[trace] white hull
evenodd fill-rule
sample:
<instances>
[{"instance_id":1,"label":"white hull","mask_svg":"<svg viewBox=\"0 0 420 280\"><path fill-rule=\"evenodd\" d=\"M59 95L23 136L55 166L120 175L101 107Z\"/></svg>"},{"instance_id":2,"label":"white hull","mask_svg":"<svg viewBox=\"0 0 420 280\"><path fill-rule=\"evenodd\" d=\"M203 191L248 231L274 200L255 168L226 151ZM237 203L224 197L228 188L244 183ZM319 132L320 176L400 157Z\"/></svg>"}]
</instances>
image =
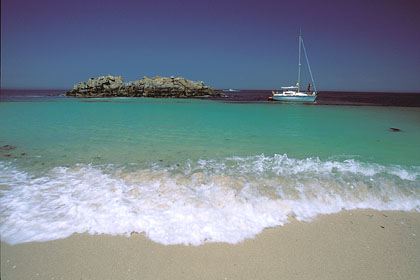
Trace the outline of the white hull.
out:
<instances>
[{"instance_id":1,"label":"white hull","mask_svg":"<svg viewBox=\"0 0 420 280\"><path fill-rule=\"evenodd\" d=\"M273 100L280 101L299 102L314 102L317 96L315 95L288 95L278 94L274 94L273 96Z\"/></svg>"}]
</instances>

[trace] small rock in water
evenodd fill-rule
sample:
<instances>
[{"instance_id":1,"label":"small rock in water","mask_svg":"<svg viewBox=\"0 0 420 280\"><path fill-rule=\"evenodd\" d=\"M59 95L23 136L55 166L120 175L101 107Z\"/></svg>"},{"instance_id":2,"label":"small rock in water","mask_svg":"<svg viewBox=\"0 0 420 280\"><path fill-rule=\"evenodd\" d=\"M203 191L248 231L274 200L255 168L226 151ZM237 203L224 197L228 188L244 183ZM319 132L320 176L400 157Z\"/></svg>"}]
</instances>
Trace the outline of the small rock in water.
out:
<instances>
[{"instance_id":1,"label":"small rock in water","mask_svg":"<svg viewBox=\"0 0 420 280\"><path fill-rule=\"evenodd\" d=\"M400 132L401 130L397 128L391 128L393 127L389 128L391 130L389 131L396 132Z\"/></svg>"},{"instance_id":2,"label":"small rock in water","mask_svg":"<svg viewBox=\"0 0 420 280\"><path fill-rule=\"evenodd\" d=\"M8 151L13 150L17 148L16 146L8 145L3 145L5 146L1 146L0 149L0 150L4 151Z\"/></svg>"}]
</instances>

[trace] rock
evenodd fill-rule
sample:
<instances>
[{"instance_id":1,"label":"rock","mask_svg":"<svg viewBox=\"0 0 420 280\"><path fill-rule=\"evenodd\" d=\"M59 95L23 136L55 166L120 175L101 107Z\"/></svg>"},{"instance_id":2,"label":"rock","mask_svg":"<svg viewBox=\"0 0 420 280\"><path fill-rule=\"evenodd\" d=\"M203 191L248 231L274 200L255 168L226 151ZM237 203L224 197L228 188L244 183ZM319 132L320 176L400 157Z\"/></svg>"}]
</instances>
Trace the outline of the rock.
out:
<instances>
[{"instance_id":1,"label":"rock","mask_svg":"<svg viewBox=\"0 0 420 280\"><path fill-rule=\"evenodd\" d=\"M0 147L0 151L8 151L13 150L17 148L16 146L9 145L5 145Z\"/></svg>"},{"instance_id":2,"label":"rock","mask_svg":"<svg viewBox=\"0 0 420 280\"><path fill-rule=\"evenodd\" d=\"M204 96L225 97L225 94L209 86L205 86L203 81L195 81L187 80L181 77L176 78L172 76L169 78L158 76L152 78L148 78L145 76L140 80L129 82L124 82L122 77L116 77L108 75L95 78L91 78L86 82L80 82L74 85L73 89L66 93L67 96L82 97L106 97L123 96L130 97L183 98L187 98Z\"/></svg>"},{"instance_id":3,"label":"rock","mask_svg":"<svg viewBox=\"0 0 420 280\"><path fill-rule=\"evenodd\" d=\"M397 128L391 128L393 127L389 128L391 130L389 131L396 132L400 132L401 130Z\"/></svg>"}]
</instances>

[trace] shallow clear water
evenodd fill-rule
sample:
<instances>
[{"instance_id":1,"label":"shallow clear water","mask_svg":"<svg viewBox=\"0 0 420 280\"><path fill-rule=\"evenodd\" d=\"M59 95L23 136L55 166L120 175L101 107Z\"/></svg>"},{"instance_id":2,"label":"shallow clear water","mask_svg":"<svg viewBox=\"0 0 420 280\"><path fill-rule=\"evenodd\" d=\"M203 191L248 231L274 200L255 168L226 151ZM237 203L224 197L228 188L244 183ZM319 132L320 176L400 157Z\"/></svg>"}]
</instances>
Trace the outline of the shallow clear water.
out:
<instances>
[{"instance_id":1,"label":"shallow clear water","mask_svg":"<svg viewBox=\"0 0 420 280\"><path fill-rule=\"evenodd\" d=\"M260 103L242 104L205 100L153 99L118 98L110 99L80 99L57 97L12 98L0 103L0 141L1 233L4 240L11 243L48 240L65 237L75 232L129 234L134 231L143 232L153 240L166 244L200 244L204 242L221 241L234 243L253 236L265 228L287 223L289 215L307 221L319 214L337 212L343 209L368 208L394 210L420 210L420 108L330 106ZM390 127L401 129L400 133L391 131Z\"/></svg>"}]
</instances>

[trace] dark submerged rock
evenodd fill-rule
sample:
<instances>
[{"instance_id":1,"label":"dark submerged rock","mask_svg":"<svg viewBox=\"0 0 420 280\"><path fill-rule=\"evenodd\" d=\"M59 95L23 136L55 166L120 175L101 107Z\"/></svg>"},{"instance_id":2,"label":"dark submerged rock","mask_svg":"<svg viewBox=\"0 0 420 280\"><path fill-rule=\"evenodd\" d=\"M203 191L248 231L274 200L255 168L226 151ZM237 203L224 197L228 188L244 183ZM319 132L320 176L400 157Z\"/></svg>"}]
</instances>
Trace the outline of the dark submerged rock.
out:
<instances>
[{"instance_id":1,"label":"dark submerged rock","mask_svg":"<svg viewBox=\"0 0 420 280\"><path fill-rule=\"evenodd\" d=\"M65 95L69 96L80 97L84 98L89 97L142 97L169 98L190 98L206 96L213 97L223 97L227 95L209 86L205 86L204 82L187 80L181 77L175 78L172 75L170 78L157 76L153 78L144 77L140 80L129 82L124 82L122 77L106 76L102 76L97 78L91 78L86 82L80 82L74 86L72 90L68 91Z\"/></svg>"},{"instance_id":2,"label":"dark submerged rock","mask_svg":"<svg viewBox=\"0 0 420 280\"><path fill-rule=\"evenodd\" d=\"M401 132L401 130L397 128L391 128L393 127L389 128L391 130L389 131L396 132Z\"/></svg>"},{"instance_id":3,"label":"dark submerged rock","mask_svg":"<svg viewBox=\"0 0 420 280\"><path fill-rule=\"evenodd\" d=\"M0 149L2 151L8 151L13 150L17 148L16 146L8 145L3 145L5 146L1 146Z\"/></svg>"}]
</instances>

